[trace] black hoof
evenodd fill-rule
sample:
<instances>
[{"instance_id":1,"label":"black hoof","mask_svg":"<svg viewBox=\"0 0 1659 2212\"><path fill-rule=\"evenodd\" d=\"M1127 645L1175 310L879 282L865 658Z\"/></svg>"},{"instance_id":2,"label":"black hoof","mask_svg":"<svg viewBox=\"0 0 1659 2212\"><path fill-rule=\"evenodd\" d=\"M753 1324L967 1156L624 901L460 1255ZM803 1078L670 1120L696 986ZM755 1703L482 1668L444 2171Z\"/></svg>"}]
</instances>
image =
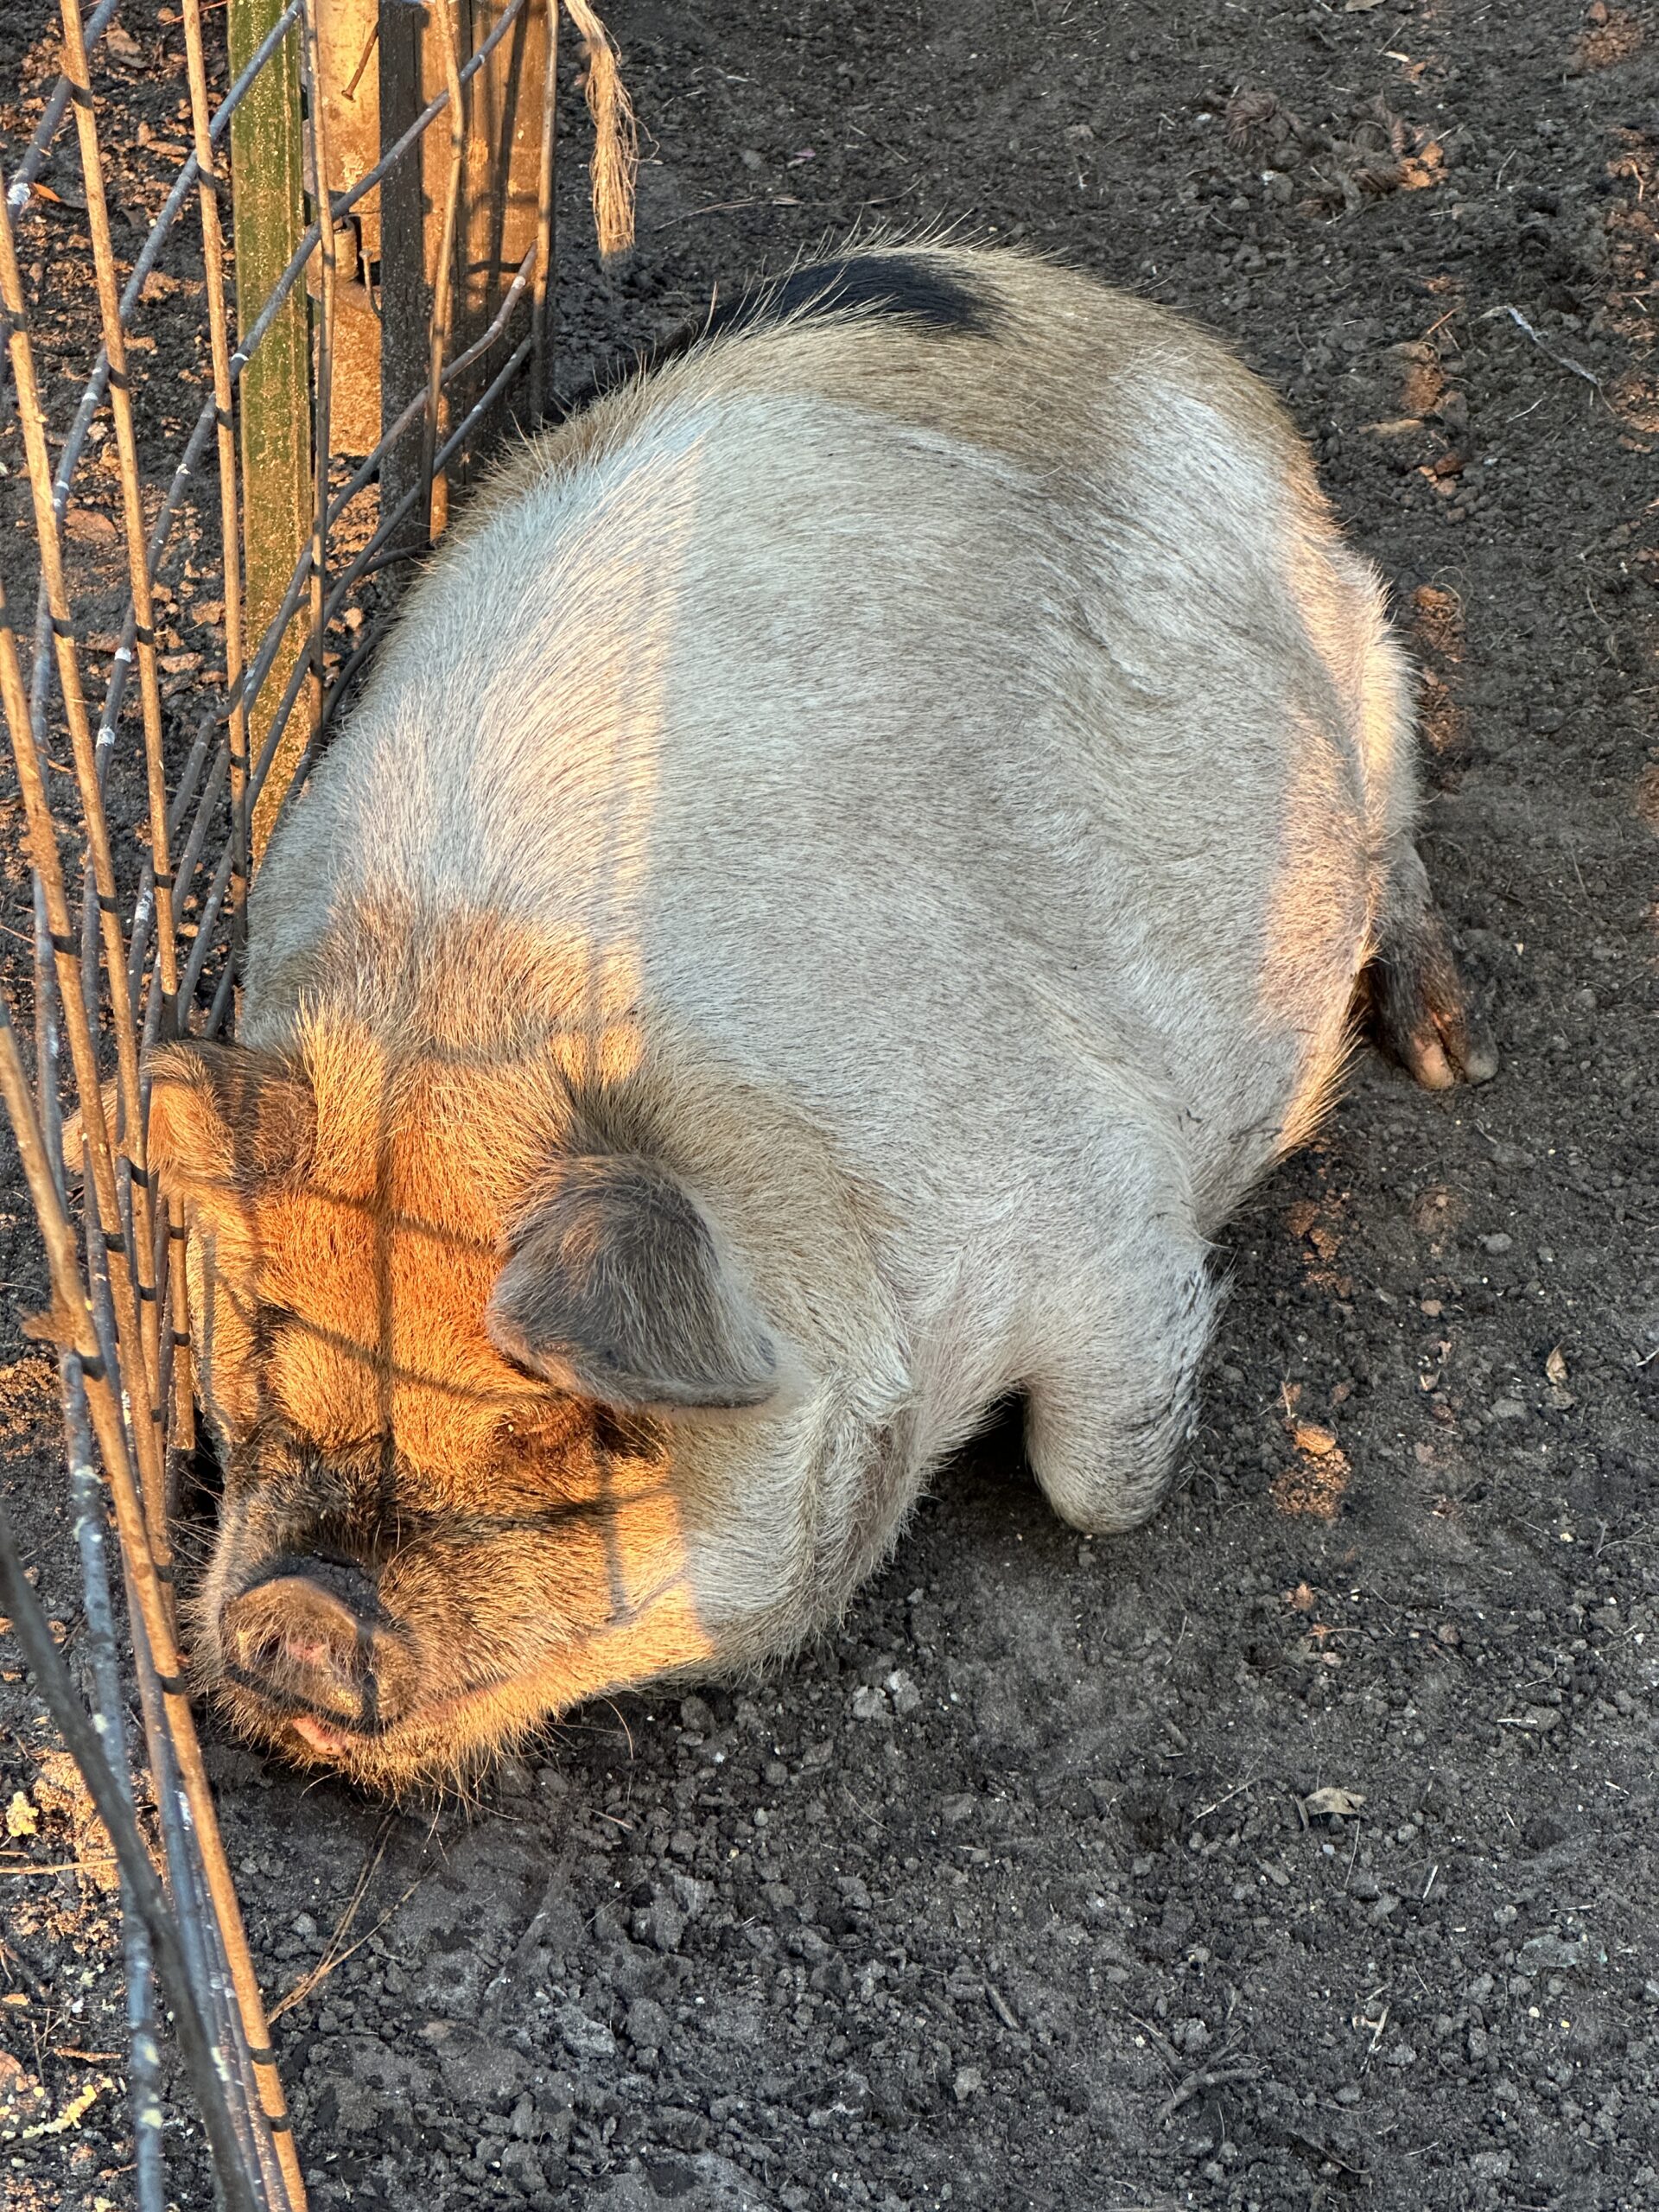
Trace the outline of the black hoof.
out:
<instances>
[{"instance_id":1,"label":"black hoof","mask_svg":"<svg viewBox=\"0 0 1659 2212\"><path fill-rule=\"evenodd\" d=\"M1495 1075L1499 1060L1489 1027L1475 1006L1455 957L1443 918L1431 905L1420 910L1407 927L1389 931L1366 976L1373 1028L1378 1045L1427 1088L1443 1090L1460 1083L1481 1084Z\"/></svg>"}]
</instances>

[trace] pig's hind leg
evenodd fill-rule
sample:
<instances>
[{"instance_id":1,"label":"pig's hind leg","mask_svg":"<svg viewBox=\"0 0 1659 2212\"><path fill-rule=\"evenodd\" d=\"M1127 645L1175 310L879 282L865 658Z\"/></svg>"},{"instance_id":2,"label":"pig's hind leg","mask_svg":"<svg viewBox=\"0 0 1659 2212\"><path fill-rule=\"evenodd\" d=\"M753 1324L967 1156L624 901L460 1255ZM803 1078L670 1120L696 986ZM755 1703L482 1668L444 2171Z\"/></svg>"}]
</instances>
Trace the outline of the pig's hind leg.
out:
<instances>
[{"instance_id":1,"label":"pig's hind leg","mask_svg":"<svg viewBox=\"0 0 1659 2212\"><path fill-rule=\"evenodd\" d=\"M1195 1380L1218 1301L1200 1241L1151 1222L1132 1247L1095 1255L1064 1285L1065 1300L1027 1386L1027 1450L1032 1470L1057 1514L1091 1535L1126 1531L1144 1521L1165 1495L1181 1447L1191 1433Z\"/></svg>"},{"instance_id":2,"label":"pig's hind leg","mask_svg":"<svg viewBox=\"0 0 1659 2212\"><path fill-rule=\"evenodd\" d=\"M1375 955L1360 984L1377 1043L1427 1088L1446 1089L1459 1082L1483 1084L1495 1073L1498 1061L1495 1046L1459 969L1446 922L1433 899L1424 864L1414 844L1406 840L1391 874Z\"/></svg>"}]
</instances>

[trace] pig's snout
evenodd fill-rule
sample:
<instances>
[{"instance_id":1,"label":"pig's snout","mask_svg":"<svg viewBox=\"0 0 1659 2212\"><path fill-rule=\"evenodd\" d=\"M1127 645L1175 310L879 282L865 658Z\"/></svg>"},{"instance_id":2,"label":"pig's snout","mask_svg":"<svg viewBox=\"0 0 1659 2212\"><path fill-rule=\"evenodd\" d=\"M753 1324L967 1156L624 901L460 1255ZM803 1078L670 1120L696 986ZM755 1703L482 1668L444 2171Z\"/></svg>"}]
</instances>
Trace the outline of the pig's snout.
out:
<instances>
[{"instance_id":1,"label":"pig's snout","mask_svg":"<svg viewBox=\"0 0 1659 2212\"><path fill-rule=\"evenodd\" d=\"M359 1728L372 1726L378 1717L377 1671L382 1615L373 1580L363 1569L334 1560L286 1559L275 1572L226 1602L219 1615L220 1643L226 1667L233 1678L280 1706L308 1707L312 1713Z\"/></svg>"}]
</instances>

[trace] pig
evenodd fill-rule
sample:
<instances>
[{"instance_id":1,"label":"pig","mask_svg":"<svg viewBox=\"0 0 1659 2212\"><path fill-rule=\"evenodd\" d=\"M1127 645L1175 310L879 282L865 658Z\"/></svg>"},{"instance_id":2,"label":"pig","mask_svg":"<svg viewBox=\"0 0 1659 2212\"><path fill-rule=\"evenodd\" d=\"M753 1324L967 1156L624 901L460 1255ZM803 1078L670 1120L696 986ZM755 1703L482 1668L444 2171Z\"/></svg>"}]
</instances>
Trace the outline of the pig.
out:
<instances>
[{"instance_id":1,"label":"pig","mask_svg":"<svg viewBox=\"0 0 1659 2212\"><path fill-rule=\"evenodd\" d=\"M1344 543L1290 423L1263 385L1192 322L1030 254L896 242L854 251L739 295L649 368L522 448L443 542L408 598L358 705L276 832L253 887L238 1042L168 1044L152 1059L151 1160L182 1203L200 1396L225 1475L218 1532L189 1614L197 1675L249 1737L391 1794L453 1783L597 1692L752 1668L831 1621L894 1545L930 1475L1011 1395L1023 1401L1029 1467L1055 1511L1080 1531L1126 1531L1152 1512L1177 1465L1217 1301L1210 1242L1242 1192L1314 1128L1344 1077L1363 1001L1383 1045L1429 1088L1488 1077L1495 1062L1416 852L1412 683L1375 574Z\"/></svg>"}]
</instances>

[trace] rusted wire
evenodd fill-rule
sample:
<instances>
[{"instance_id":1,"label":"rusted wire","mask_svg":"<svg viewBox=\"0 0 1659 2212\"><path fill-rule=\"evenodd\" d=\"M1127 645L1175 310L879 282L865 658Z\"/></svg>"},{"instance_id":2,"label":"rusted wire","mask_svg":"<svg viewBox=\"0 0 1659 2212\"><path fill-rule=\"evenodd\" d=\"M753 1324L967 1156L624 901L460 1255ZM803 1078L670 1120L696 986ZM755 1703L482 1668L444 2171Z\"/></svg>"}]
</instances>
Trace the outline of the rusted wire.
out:
<instances>
[{"instance_id":1,"label":"rusted wire","mask_svg":"<svg viewBox=\"0 0 1659 2212\"><path fill-rule=\"evenodd\" d=\"M538 411L548 404L550 385L552 286L555 264L556 211L554 192L556 130L559 0L549 0L545 10L545 46L538 154L537 237L534 251L534 290L531 313L533 403Z\"/></svg>"},{"instance_id":2,"label":"rusted wire","mask_svg":"<svg viewBox=\"0 0 1659 2212\"><path fill-rule=\"evenodd\" d=\"M93 1131L93 1154L101 1218L112 1242L111 1270L118 1324L135 1359L129 1386L153 1398L154 1333L140 1325L140 1304L154 1298L148 1265L149 1217L137 1055L111 847L81 683L56 517L44 423L9 210L0 203L0 301L10 325L9 348L22 427L57 669L96 890L107 982L117 1046L121 1149L131 1166L135 1232L130 1249L120 1239L113 1160L98 1084L93 1081L94 1100L81 1099ZM139 1460L154 1548L162 1564L168 1560L162 1463L155 1423L139 1420ZM93 1073L97 1063L89 1038L85 1066L77 1055L77 1081ZM32 726L17 749L34 753Z\"/></svg>"},{"instance_id":3,"label":"rusted wire","mask_svg":"<svg viewBox=\"0 0 1659 2212\"><path fill-rule=\"evenodd\" d=\"M216 370L214 393L200 412L150 534L147 552L149 577L154 582L179 505L199 470L206 442L217 423L222 437L232 402L220 390ZM193 85L193 124L199 141L145 244L119 303L124 326L130 318L146 274L153 268L189 182L208 175L203 192L217 198L224 180L210 176L196 117L197 95ZM240 340L226 362L226 382L232 388L295 288L321 238L321 221L308 226L253 327ZM413 149L424 131L448 107L452 95L448 86L441 91L383 156L350 190L330 199L331 220L336 225ZM211 143L222 137L235 105L287 33L302 17L306 0L292 0L211 119L207 134ZM107 359L101 355L61 455L54 489L60 505L67 499L69 480L84 452L86 439L108 378ZM459 86L464 87L481 68L531 0L510 0L486 38L455 73ZM184 11L188 57L192 48L200 54L200 0L186 0ZM223 313L221 224L216 233L219 286L208 282L210 319ZM257 658L244 683L245 696L257 692L276 650L273 642L262 666ZM388 432L382 437L361 474L366 482L395 435ZM308 546L291 584L305 589L311 550ZM118 693L113 702L107 700L100 728L112 725L111 703L118 707ZM506 319L499 315L486 338L492 343ZM228 655L232 606L227 577L226 613ZM297 609L298 597L284 602L289 618ZM442 376L445 385L462 363L458 360ZM485 340L461 359L474 361ZM223 533L227 548L235 543L235 531ZM283 617L271 626L279 640ZM200 99L206 99L205 71ZM518 298L519 288L515 281L512 298ZM397 429L408 427L407 413ZM229 480L234 485L233 455Z\"/></svg>"},{"instance_id":4,"label":"rusted wire","mask_svg":"<svg viewBox=\"0 0 1659 2212\"><path fill-rule=\"evenodd\" d=\"M74 107L118 455L131 601L131 624L137 653L149 824L152 924L161 999L160 1018L170 1032L176 1024L177 972L162 714L150 573L145 556L143 506L126 348L79 0L60 0L66 69ZM162 1344L168 1249L149 1207L143 1160L142 1110L128 1152L137 1183L132 1228L135 1251L141 1254L147 1232L152 1249L140 1262L141 1321L144 1331L151 1416L156 1428L153 1455L163 1470L159 1492L151 1502L152 1540L162 1560L167 1559L166 1380L175 1363ZM106 760L114 745L116 710L107 701L98 734L98 746ZM118 658L112 671L111 690L118 692L124 665ZM130 997L136 999L130 964L126 978ZM175 1306L182 1286L175 1275L173 1295Z\"/></svg>"},{"instance_id":5,"label":"rusted wire","mask_svg":"<svg viewBox=\"0 0 1659 2212\"><path fill-rule=\"evenodd\" d=\"M88 1658L92 1680L93 1721L124 1796L132 1799L126 1757L126 1723L118 1673L105 1541L104 1497L95 1468L82 1372L73 1351L60 1357L60 1377L73 1528L79 1561ZM122 1938L129 2039L128 2088L132 2118L136 2212L165 2212L165 2182L162 2156L161 2069L151 1943L123 1883ZM61 1204L65 1187L59 1095L60 1054L54 953L44 888L37 875L32 887L37 1104L48 1166Z\"/></svg>"},{"instance_id":6,"label":"rusted wire","mask_svg":"<svg viewBox=\"0 0 1659 2212\"><path fill-rule=\"evenodd\" d=\"M112 1325L102 1342L76 1264L73 1236L49 1170L30 1106L25 1127L8 1081L5 1093L48 1252L54 1290L49 1332L79 1361L102 1460L111 1487L127 1578L141 1691L159 1690L149 1734L153 1765L160 1738L176 1757L214 1908L228 1946L238 1999L251 1992L250 2041L263 2050L266 2038L264 2018L203 1770L172 1624L170 1566L156 1560L114 1377L125 1378L135 1362L142 1377L143 1352L130 1334L124 1351L113 1292L124 1270L124 1247L108 1228L117 1219L107 1136L103 1137L105 1175L94 1178L89 1219L102 1257ZM96 1168L99 1141L92 1133L102 1108L77 946L67 929L67 902L11 627L0 594L0 689L30 833L31 857L45 897L60 992L79 1074L90 1061L90 1080L79 1083L83 1140ZM0 1007L0 1060L16 1046ZM280 2122L285 2115L276 2084L264 2109ZM136 1408L135 1434L142 1439L147 1425ZM238 1951L245 1972L234 1974Z\"/></svg>"},{"instance_id":7,"label":"rusted wire","mask_svg":"<svg viewBox=\"0 0 1659 2212\"><path fill-rule=\"evenodd\" d=\"M22 207L47 157L72 99L72 88L67 74L60 78L13 177L8 186L9 200L15 211ZM86 23L86 41L89 48L98 41L119 4L119 0L103 0Z\"/></svg>"},{"instance_id":8,"label":"rusted wire","mask_svg":"<svg viewBox=\"0 0 1659 2212\"><path fill-rule=\"evenodd\" d=\"M60 679L91 850L118 1056L123 1154L129 1164L133 1235L123 1236L121 1209L79 944L71 931L56 838L13 632L0 595L0 686L24 806L31 862L45 893L92 1178L87 1200L100 1234L114 1325L107 1357L92 1329L84 1293L70 1294L62 1285L78 1281L67 1224L53 1188L29 1185L54 1271L53 1333L79 1358L101 1456L111 1485L130 1588L162 1697L156 1712L178 1764L214 1911L225 1939L249 2042L262 2051L267 2041L264 2014L200 1759L173 1626L172 1575L152 1352L138 1319L141 1292L155 1294L149 1268L150 1227L135 1031L107 825L79 678L41 412L9 214L0 206L0 298L10 326L9 347L22 427ZM285 2107L272 2063L263 2118L285 2130ZM116 1372L134 1408L130 1446L111 1376ZM304 2202L290 2141L293 2206Z\"/></svg>"},{"instance_id":9,"label":"rusted wire","mask_svg":"<svg viewBox=\"0 0 1659 2212\"><path fill-rule=\"evenodd\" d=\"M448 346L455 283L456 232L465 173L467 118L451 8L460 0L432 0L429 18L440 29L439 44L448 81L450 132L450 163L435 279L430 322L427 402L423 424L421 481L429 538L435 538L447 524L448 480L435 472L435 450L443 429L444 361Z\"/></svg>"},{"instance_id":10,"label":"rusted wire","mask_svg":"<svg viewBox=\"0 0 1659 2212\"><path fill-rule=\"evenodd\" d=\"M243 690L243 599L238 471L220 197L223 184L213 149L215 118L210 118L200 0L184 0L183 17L195 162L198 168L204 270L208 309L219 480L220 537L226 649L226 685L230 703L227 743L232 866L240 887L234 908L239 931L251 865L251 802L247 790L248 703ZM300 1L296 0L254 55L255 63L276 48ZM228 99L219 111L227 124L232 104Z\"/></svg>"},{"instance_id":11,"label":"rusted wire","mask_svg":"<svg viewBox=\"0 0 1659 2212\"><path fill-rule=\"evenodd\" d=\"M423 483L419 483L383 513L368 542L344 569L324 610L324 623L332 622L346 602L351 587L383 563L373 559L423 495ZM329 528L372 480L387 448L429 409L429 391L423 391L411 400L334 500L329 514ZM476 342L454 359L442 372L445 389L492 347L501 334L530 277L533 246L515 276L492 323ZM310 580L312 551L309 548L298 564L247 681L250 690L257 690L268 675L284 624L292 617ZM434 457L435 471L461 449L472 431L484 422L525 356L521 346ZM300 692L301 676L292 675L275 713L251 782L255 800L262 795L282 733ZM408 558L421 548L400 547L391 558ZM296 789L304 778L296 769L292 785Z\"/></svg>"},{"instance_id":12,"label":"rusted wire","mask_svg":"<svg viewBox=\"0 0 1659 2212\"><path fill-rule=\"evenodd\" d=\"M329 473L331 407L335 342L337 260L334 221L326 183L330 175L325 105L321 92L315 0L307 0L302 20L302 67L312 173L316 181L321 275L313 429L315 451L313 518L308 568L310 612L308 665L312 699L310 720L313 729L319 723L327 678L325 658L325 607L329 519ZM283 794L275 794L277 806Z\"/></svg>"},{"instance_id":13,"label":"rusted wire","mask_svg":"<svg viewBox=\"0 0 1659 2212\"><path fill-rule=\"evenodd\" d=\"M194 1750L194 1729L147 1538L114 1376L78 1266L73 1233L57 1193L7 1007L0 1001L0 1085L46 1248L53 1293L52 1325L64 1349L73 1353L84 1379L89 1414L113 1496L130 1581L152 1653L177 1689L161 1684L175 1744L183 1737ZM68 1685L0 1507L0 1572L8 1585L9 1611L55 1720L88 1782L165 1974L204 2120L221 2158L235 2148L235 2134L196 1989L185 1969L174 1922L165 1910L141 1840L85 1712ZM57 1675L29 1633L29 1611L19 1591L31 1601ZM234 2200L257 2212L257 2200L245 2185ZM239 2158L226 2176L227 2190L240 2170Z\"/></svg>"},{"instance_id":14,"label":"rusted wire","mask_svg":"<svg viewBox=\"0 0 1659 2212\"><path fill-rule=\"evenodd\" d=\"M141 1046L194 1028L211 1035L232 1015L252 868L254 810L270 784L267 823L307 779L378 633L365 625L330 677L333 629L367 578L412 553L410 518L429 543L447 520L449 472L530 367L537 405L549 391L552 340L553 180L559 0L511 0L465 59L457 0L423 0L445 82L348 191L332 193L316 0L289 0L214 105L200 0L181 0L192 143L123 281L113 247L92 64L119 0L60 0L64 71L1 197L0 317L24 447L38 569L27 659L0 588L0 690L35 877L39 1111L30 1106L15 1036L0 1006L0 1087L16 1128L52 1273L53 1304L42 1328L59 1345L68 1463L106 1764L93 1792L113 1835L136 1834L124 1770L95 1446L118 1534L135 1674L171 1891L168 1933L151 1928L155 1896L129 1885L124 1928L133 2047L135 2181L140 2212L162 2202L151 1963L167 1988L188 2064L207 2051L212 2081L194 2080L226 2202L243 2212L302 2212L304 2192L260 1998L184 1692L167 1522L173 1467L192 1440L194 1409L180 1208L151 1192ZM337 231L444 116L449 149L423 381L363 461L332 484L328 403L336 334ZM315 293L309 528L268 627L249 636L238 416L247 366L303 283ZM539 5L546 19L534 236L483 330L474 336L458 264L474 130L472 82L521 18ZM232 334L227 304L230 122L297 28L313 188L307 224L249 326ZM74 114L102 343L60 440L51 439L15 231L72 110ZM165 250L181 232L192 194L197 199L212 380L168 476L150 488L141 465L144 401L131 331ZM178 555L180 524L211 473L223 585L223 703L196 719L188 746L173 728L159 656L162 573ZM96 721L85 678L67 549L72 494L108 410L127 589ZM59 1162L58 1089L64 1046L77 1098L86 1259L78 1259ZM111 828L128 728L141 743L147 835L121 847ZM306 643L267 726L263 714L280 642L304 604ZM46 762L67 731L79 820L55 817ZM88 1716L43 1676L41 1688L78 1758ZM418 430L423 461L416 481L385 481L391 450ZM282 738L302 696L311 723L292 772ZM484 361L493 364L476 400L467 378Z\"/></svg>"},{"instance_id":15,"label":"rusted wire","mask_svg":"<svg viewBox=\"0 0 1659 2212\"><path fill-rule=\"evenodd\" d=\"M94 1690L93 1721L124 1802L132 1803L105 1540L104 1495L92 1460L92 1444L79 1363L73 1353L64 1353L60 1361L73 1529L80 1561L87 1649ZM162 2069L153 1987L153 1944L123 1873L123 1943L129 2040L129 2085L133 2127L134 2190L138 2212L165 2212L165 2178L162 2162Z\"/></svg>"},{"instance_id":16,"label":"rusted wire","mask_svg":"<svg viewBox=\"0 0 1659 2212\"><path fill-rule=\"evenodd\" d=\"M151 531L147 552L149 576L155 580L180 504L195 480L207 439L217 425L222 443L232 403L221 391L216 362L214 393L200 411ZM289 582L282 606L238 691L228 664L232 647L231 623L239 620L240 594L232 603L230 573L226 574L227 681L233 720L239 708L245 721L248 704L261 689L274 660L284 631L307 588L313 548L308 545ZM310 225L292 259L275 285L258 319L226 359L225 381L232 389L302 276L307 261L321 244L321 221ZM448 88L437 95L390 150L351 190L331 200L331 219L337 224L416 142L419 136L448 106L452 94ZM511 0L484 43L455 73L456 83L462 88L482 67L530 0ZM524 288L518 276L485 336L442 372L444 388L461 369L472 364L499 335ZM83 405L87 424L78 420L60 463L58 496L67 499L68 478L83 449L92 412ZM408 409L392 430L385 434L353 480L359 490L369 481L394 437L410 424ZM302 16L304 0L293 0L256 55L256 63L274 51L281 35ZM184 0L187 51L200 52L200 0ZM221 226L216 235L217 250L213 256L221 271L219 284L208 283L210 317L223 315ZM209 127L210 140L222 136L234 103L234 94L220 104ZM196 178L210 176L197 125L198 144L189 161ZM130 280L121 303L124 319L129 316L139 286ZM221 535L226 549L236 549L238 533L221 524ZM106 701L100 728L112 728L111 705L118 707L118 696ZM228 471L221 469L221 505L224 483L236 484L233 453ZM238 90L245 90L256 71L251 63L238 78ZM232 736L233 804L238 749L234 730ZM331 509L328 525L332 528L346 502L342 497ZM430 408L430 392L419 396L415 412ZM146 245L160 249L159 219ZM196 64L191 61L193 121L198 98L194 85ZM216 200L223 180L203 186ZM93 378L107 377L107 365L102 359ZM466 418L474 426L483 418L476 408ZM227 565L239 560L239 550L226 552ZM445 442L446 454L455 450L452 443ZM498 397L501 379L491 390ZM233 644L239 655L239 633ZM260 779L253 779L256 797Z\"/></svg>"},{"instance_id":17,"label":"rusted wire","mask_svg":"<svg viewBox=\"0 0 1659 2212\"><path fill-rule=\"evenodd\" d=\"M0 1502L0 1583L16 1636L55 1723L84 1777L117 1853L123 1877L161 1965L183 2052L214 2156L216 2172L228 2212L264 2212L248 2176L221 2075L222 2056L216 2051L184 1961L173 1914L152 1869L130 1806L125 1803L90 1718L82 1707L51 1637L43 1607L23 1572L19 1548L4 1503ZM19 1083L23 1081L8 1022L0 1036L0 1073L6 1070L6 1046L10 1046Z\"/></svg>"}]
</instances>

